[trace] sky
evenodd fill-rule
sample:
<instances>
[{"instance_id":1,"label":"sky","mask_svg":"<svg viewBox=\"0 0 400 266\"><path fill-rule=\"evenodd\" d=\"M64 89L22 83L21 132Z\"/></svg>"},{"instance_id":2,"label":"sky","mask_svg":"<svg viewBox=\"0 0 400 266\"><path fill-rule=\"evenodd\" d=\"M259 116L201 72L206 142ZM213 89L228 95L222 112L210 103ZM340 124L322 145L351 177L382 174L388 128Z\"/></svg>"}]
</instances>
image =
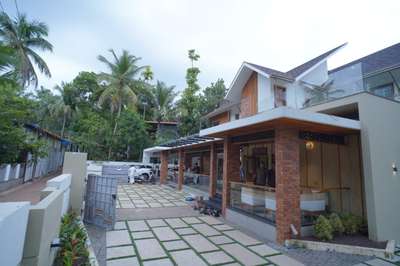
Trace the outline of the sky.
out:
<instances>
[{"instance_id":1,"label":"sky","mask_svg":"<svg viewBox=\"0 0 400 266\"><path fill-rule=\"evenodd\" d=\"M203 88L220 78L229 86L242 62L246 61L283 71L286 71L347 41L347 46L331 58L327 64L331 69L396 43L400 41L399 17L400 9L400 0L360 1L339 0L329 1L304 1L236 0L68 0L16 0L20 13L26 13L30 19L34 19L46 22L50 29L48 38L54 47L53 53L40 53L51 69L52 78L41 76L39 84L49 88L64 81L69 82L81 71L101 72L107 69L96 59L99 54L110 56L108 51L111 47L119 54L123 48L141 58L140 65L151 65L156 79L176 86L177 91L184 90L186 68L191 66L186 54L189 49L195 49L201 55L197 65L200 69L199 82ZM5 11L14 16L16 12L14 0L0 0Z\"/></svg>"}]
</instances>

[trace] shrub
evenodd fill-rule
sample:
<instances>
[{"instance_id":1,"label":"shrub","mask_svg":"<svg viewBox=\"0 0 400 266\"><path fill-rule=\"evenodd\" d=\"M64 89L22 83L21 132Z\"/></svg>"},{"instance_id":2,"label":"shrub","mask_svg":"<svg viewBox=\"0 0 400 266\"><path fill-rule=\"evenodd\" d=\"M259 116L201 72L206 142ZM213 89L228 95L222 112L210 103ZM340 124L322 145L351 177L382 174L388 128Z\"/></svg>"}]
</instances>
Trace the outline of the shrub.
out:
<instances>
[{"instance_id":1,"label":"shrub","mask_svg":"<svg viewBox=\"0 0 400 266\"><path fill-rule=\"evenodd\" d=\"M322 215L320 215L317 219L315 224L314 225L314 233L317 238L320 239L324 241L328 241L333 239L333 229L328 219Z\"/></svg>"},{"instance_id":2,"label":"shrub","mask_svg":"<svg viewBox=\"0 0 400 266\"><path fill-rule=\"evenodd\" d=\"M355 234L359 232L362 224L362 218L358 216L349 213L345 213L341 215L342 224L343 224L345 231L346 234L351 235Z\"/></svg>"},{"instance_id":3,"label":"shrub","mask_svg":"<svg viewBox=\"0 0 400 266\"><path fill-rule=\"evenodd\" d=\"M331 213L329 217L329 221L331 226L332 226L334 232L339 234L343 234L345 230L344 226L338 214L336 213Z\"/></svg>"},{"instance_id":4,"label":"shrub","mask_svg":"<svg viewBox=\"0 0 400 266\"><path fill-rule=\"evenodd\" d=\"M68 213L63 216L60 232L60 248L54 265L72 266L79 265L90 265L89 260L89 254L86 245L87 236L85 231L80 224L77 216L73 213Z\"/></svg>"}]
</instances>

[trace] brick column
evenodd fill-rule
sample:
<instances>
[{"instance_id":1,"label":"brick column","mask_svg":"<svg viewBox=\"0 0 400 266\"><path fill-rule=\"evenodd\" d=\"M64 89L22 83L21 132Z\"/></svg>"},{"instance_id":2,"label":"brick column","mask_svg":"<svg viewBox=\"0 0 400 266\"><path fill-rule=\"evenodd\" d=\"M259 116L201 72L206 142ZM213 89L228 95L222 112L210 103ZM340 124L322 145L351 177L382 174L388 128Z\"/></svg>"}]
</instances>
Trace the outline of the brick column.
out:
<instances>
[{"instance_id":1,"label":"brick column","mask_svg":"<svg viewBox=\"0 0 400 266\"><path fill-rule=\"evenodd\" d=\"M231 143L229 137L224 137L224 147L223 170L223 181L222 204L222 213L225 217L226 212L226 208L230 206L230 181L240 181L240 149L239 145L235 145Z\"/></svg>"},{"instance_id":2,"label":"brick column","mask_svg":"<svg viewBox=\"0 0 400 266\"><path fill-rule=\"evenodd\" d=\"M167 178L168 172L168 151L161 151L160 162L161 160L160 171L160 185L163 184L165 184Z\"/></svg>"},{"instance_id":3,"label":"brick column","mask_svg":"<svg viewBox=\"0 0 400 266\"><path fill-rule=\"evenodd\" d=\"M178 190L182 190L182 187L184 179L185 160L185 158L184 151L185 150L181 149L178 151L179 157L178 174Z\"/></svg>"},{"instance_id":4,"label":"brick column","mask_svg":"<svg viewBox=\"0 0 400 266\"><path fill-rule=\"evenodd\" d=\"M215 145L213 142L210 146L210 164L209 183L209 197L214 197L216 192L217 177L216 173L217 161L216 150Z\"/></svg>"},{"instance_id":5,"label":"brick column","mask_svg":"<svg viewBox=\"0 0 400 266\"><path fill-rule=\"evenodd\" d=\"M291 239L291 232L290 226L292 223L300 235L301 223L300 198L301 189L300 188L300 170L299 159L300 155L299 146L298 130L287 128L277 128L275 131L275 161L276 183L276 220L277 242L282 244L287 239Z\"/></svg>"}]
</instances>

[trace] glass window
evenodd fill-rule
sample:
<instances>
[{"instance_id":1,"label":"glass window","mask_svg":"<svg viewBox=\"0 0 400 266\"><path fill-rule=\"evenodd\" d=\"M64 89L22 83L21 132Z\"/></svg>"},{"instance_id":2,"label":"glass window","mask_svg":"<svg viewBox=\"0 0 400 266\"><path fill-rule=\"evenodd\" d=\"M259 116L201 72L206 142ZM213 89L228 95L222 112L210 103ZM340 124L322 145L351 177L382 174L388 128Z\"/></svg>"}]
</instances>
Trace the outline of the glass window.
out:
<instances>
[{"instance_id":1,"label":"glass window","mask_svg":"<svg viewBox=\"0 0 400 266\"><path fill-rule=\"evenodd\" d=\"M391 84L386 84L378 87L372 88L371 87L371 92L379 96L391 98L394 97L394 88L393 83L389 83Z\"/></svg>"}]
</instances>

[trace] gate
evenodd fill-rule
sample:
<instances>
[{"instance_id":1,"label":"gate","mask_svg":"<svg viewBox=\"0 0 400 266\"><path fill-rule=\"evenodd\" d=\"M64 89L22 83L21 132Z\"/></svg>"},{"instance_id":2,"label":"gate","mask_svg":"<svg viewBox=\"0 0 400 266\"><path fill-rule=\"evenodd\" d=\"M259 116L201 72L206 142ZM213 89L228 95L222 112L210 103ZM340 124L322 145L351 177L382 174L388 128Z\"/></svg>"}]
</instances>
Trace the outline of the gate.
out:
<instances>
[{"instance_id":1,"label":"gate","mask_svg":"<svg viewBox=\"0 0 400 266\"><path fill-rule=\"evenodd\" d=\"M103 227L107 229L111 229L114 227L115 219L116 199L117 191L117 178L112 176L98 176L100 175L89 174L88 176L85 199L84 222L91 223Z\"/></svg>"}]
</instances>

